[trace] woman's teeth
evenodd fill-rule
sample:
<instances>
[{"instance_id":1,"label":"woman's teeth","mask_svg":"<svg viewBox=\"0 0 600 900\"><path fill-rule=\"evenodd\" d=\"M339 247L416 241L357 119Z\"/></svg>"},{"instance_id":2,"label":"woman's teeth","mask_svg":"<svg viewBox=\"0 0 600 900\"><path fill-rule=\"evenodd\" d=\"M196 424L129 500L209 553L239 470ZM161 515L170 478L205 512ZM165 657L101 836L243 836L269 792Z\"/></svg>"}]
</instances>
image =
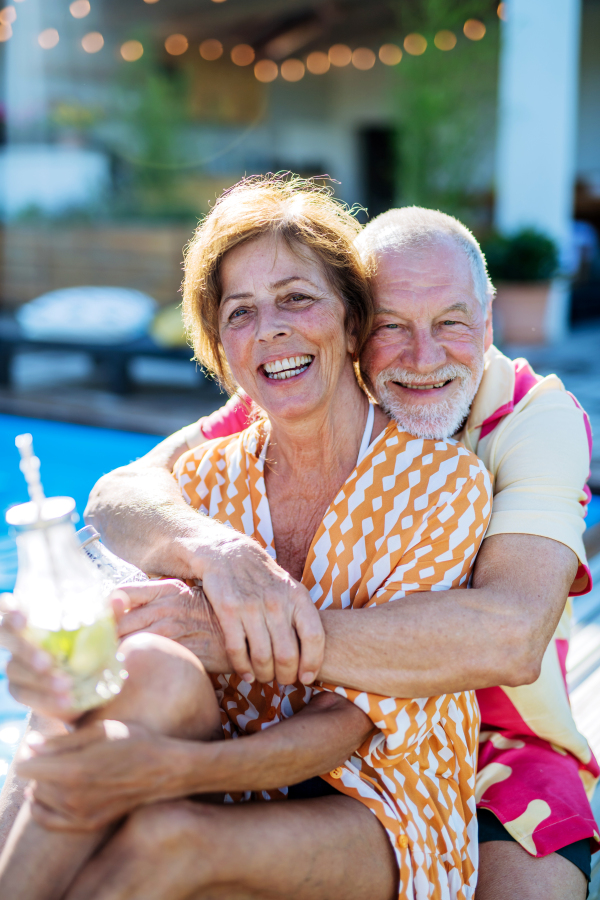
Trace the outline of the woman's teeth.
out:
<instances>
[{"instance_id":1,"label":"woman's teeth","mask_svg":"<svg viewBox=\"0 0 600 900\"><path fill-rule=\"evenodd\" d=\"M437 389L442 387L449 383L449 381L446 381L435 384L429 385L422 385L414 383L404 383L400 382L400 385L405 388L413 390L428 390Z\"/></svg>"},{"instance_id":2,"label":"woman's teeth","mask_svg":"<svg viewBox=\"0 0 600 900\"><path fill-rule=\"evenodd\" d=\"M292 357L287 358L264 364L263 368L268 378L280 380L287 379L295 376L306 370L314 358L309 355Z\"/></svg>"}]
</instances>

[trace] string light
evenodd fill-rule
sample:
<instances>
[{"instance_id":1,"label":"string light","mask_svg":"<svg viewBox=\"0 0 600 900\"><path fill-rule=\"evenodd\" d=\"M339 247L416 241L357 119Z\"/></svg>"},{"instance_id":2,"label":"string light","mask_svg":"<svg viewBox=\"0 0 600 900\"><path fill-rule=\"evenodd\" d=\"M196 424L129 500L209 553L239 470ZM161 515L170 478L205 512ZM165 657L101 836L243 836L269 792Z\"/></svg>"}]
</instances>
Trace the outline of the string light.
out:
<instances>
[{"instance_id":1,"label":"string light","mask_svg":"<svg viewBox=\"0 0 600 900\"><path fill-rule=\"evenodd\" d=\"M375 65L376 59L375 53L369 48L360 47L355 50L352 55L352 63L354 67L362 71L370 70Z\"/></svg>"},{"instance_id":2,"label":"string light","mask_svg":"<svg viewBox=\"0 0 600 900\"><path fill-rule=\"evenodd\" d=\"M257 80L264 83L268 83L273 81L277 78L278 72L278 66L273 60L263 59L256 63L254 67L254 73Z\"/></svg>"},{"instance_id":3,"label":"string light","mask_svg":"<svg viewBox=\"0 0 600 900\"><path fill-rule=\"evenodd\" d=\"M91 32L82 37L81 43L83 50L87 53L93 54L98 52L104 47L104 39L101 33L97 32Z\"/></svg>"},{"instance_id":4,"label":"string light","mask_svg":"<svg viewBox=\"0 0 600 900\"><path fill-rule=\"evenodd\" d=\"M499 18L503 21L507 21L507 2L500 2L497 8L497 14Z\"/></svg>"},{"instance_id":5,"label":"string light","mask_svg":"<svg viewBox=\"0 0 600 900\"><path fill-rule=\"evenodd\" d=\"M144 0L144 2L148 4L152 4L158 2L158 0Z\"/></svg>"},{"instance_id":6,"label":"string light","mask_svg":"<svg viewBox=\"0 0 600 900\"><path fill-rule=\"evenodd\" d=\"M324 74L329 71L330 65L330 61L328 56L326 53L319 51L314 51L309 54L306 60L306 67L311 74L319 75Z\"/></svg>"},{"instance_id":7,"label":"string light","mask_svg":"<svg viewBox=\"0 0 600 900\"><path fill-rule=\"evenodd\" d=\"M486 35L486 28L483 22L475 19L468 19L463 26L463 32L467 38L473 41L481 40Z\"/></svg>"},{"instance_id":8,"label":"string light","mask_svg":"<svg viewBox=\"0 0 600 900\"><path fill-rule=\"evenodd\" d=\"M13 33L11 25L9 24L0 23L0 42L4 42L10 39Z\"/></svg>"},{"instance_id":9,"label":"string light","mask_svg":"<svg viewBox=\"0 0 600 900\"><path fill-rule=\"evenodd\" d=\"M138 40L129 40L120 46L120 53L123 59L128 62L134 62L141 58L144 51L143 46Z\"/></svg>"},{"instance_id":10,"label":"string light","mask_svg":"<svg viewBox=\"0 0 600 900\"><path fill-rule=\"evenodd\" d=\"M57 30L52 27L41 32L38 37L38 42L42 49L52 49L59 43L59 35Z\"/></svg>"},{"instance_id":11,"label":"string light","mask_svg":"<svg viewBox=\"0 0 600 900\"><path fill-rule=\"evenodd\" d=\"M223 52L223 47L220 41L213 39L207 39L200 44L199 51L203 59L210 61L216 60L222 56Z\"/></svg>"},{"instance_id":12,"label":"string light","mask_svg":"<svg viewBox=\"0 0 600 900\"><path fill-rule=\"evenodd\" d=\"M165 48L168 54L176 56L181 55L187 51L189 44L187 38L181 34L172 34L165 41Z\"/></svg>"},{"instance_id":13,"label":"string light","mask_svg":"<svg viewBox=\"0 0 600 900\"><path fill-rule=\"evenodd\" d=\"M224 0L213 0L213 2L218 3L224 2Z\"/></svg>"},{"instance_id":14,"label":"string light","mask_svg":"<svg viewBox=\"0 0 600 900\"><path fill-rule=\"evenodd\" d=\"M231 51L231 59L233 63L239 66L246 66L251 64L255 58L255 53L252 47L247 44L238 44Z\"/></svg>"},{"instance_id":15,"label":"string light","mask_svg":"<svg viewBox=\"0 0 600 900\"><path fill-rule=\"evenodd\" d=\"M382 63L388 66L393 66L399 64L403 54L401 48L394 44L389 43L381 46L379 53L379 58Z\"/></svg>"},{"instance_id":16,"label":"string light","mask_svg":"<svg viewBox=\"0 0 600 900\"><path fill-rule=\"evenodd\" d=\"M331 64L337 67L343 67L349 64L352 59L352 52L349 47L343 44L335 44L330 48L328 56Z\"/></svg>"},{"instance_id":17,"label":"string light","mask_svg":"<svg viewBox=\"0 0 600 900\"><path fill-rule=\"evenodd\" d=\"M74 18L79 19L86 17L90 13L91 7L89 0L74 0L69 7L69 11Z\"/></svg>"},{"instance_id":18,"label":"string light","mask_svg":"<svg viewBox=\"0 0 600 900\"><path fill-rule=\"evenodd\" d=\"M17 17L16 9L12 6L8 6L0 10L0 22L1 24L10 26L16 19Z\"/></svg>"},{"instance_id":19,"label":"string light","mask_svg":"<svg viewBox=\"0 0 600 900\"><path fill-rule=\"evenodd\" d=\"M404 48L406 52L412 55L422 55L425 51L427 47L427 40L421 34L415 33L407 35L404 41Z\"/></svg>"},{"instance_id":20,"label":"string light","mask_svg":"<svg viewBox=\"0 0 600 900\"><path fill-rule=\"evenodd\" d=\"M456 35L452 32L448 30L441 30L434 36L434 44L439 50L446 51L450 51L456 46L457 40Z\"/></svg>"},{"instance_id":21,"label":"string light","mask_svg":"<svg viewBox=\"0 0 600 900\"><path fill-rule=\"evenodd\" d=\"M305 71L305 64L299 59L290 58L281 63L281 75L283 79L289 82L298 82L304 77Z\"/></svg>"}]
</instances>

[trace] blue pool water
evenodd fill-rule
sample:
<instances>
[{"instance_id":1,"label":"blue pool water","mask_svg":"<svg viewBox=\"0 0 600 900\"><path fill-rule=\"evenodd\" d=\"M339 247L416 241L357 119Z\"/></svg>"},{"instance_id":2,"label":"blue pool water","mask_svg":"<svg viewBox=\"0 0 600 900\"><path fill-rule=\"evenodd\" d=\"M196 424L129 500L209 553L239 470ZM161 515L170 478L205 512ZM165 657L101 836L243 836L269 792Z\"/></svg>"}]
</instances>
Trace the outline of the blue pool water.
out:
<instances>
[{"instance_id":1,"label":"blue pool water","mask_svg":"<svg viewBox=\"0 0 600 900\"><path fill-rule=\"evenodd\" d=\"M90 490L100 476L145 454L162 439L158 436L118 431L4 415L0 416L0 592L12 590L16 574L16 548L5 522L4 515L8 507L28 499L25 482L18 467L19 457L13 440L18 433L31 432L35 451L41 461L41 475L47 496L66 495L75 497L78 513L82 516ZM27 710L10 697L3 674L7 653L0 649L0 787L24 729Z\"/></svg>"}]
</instances>

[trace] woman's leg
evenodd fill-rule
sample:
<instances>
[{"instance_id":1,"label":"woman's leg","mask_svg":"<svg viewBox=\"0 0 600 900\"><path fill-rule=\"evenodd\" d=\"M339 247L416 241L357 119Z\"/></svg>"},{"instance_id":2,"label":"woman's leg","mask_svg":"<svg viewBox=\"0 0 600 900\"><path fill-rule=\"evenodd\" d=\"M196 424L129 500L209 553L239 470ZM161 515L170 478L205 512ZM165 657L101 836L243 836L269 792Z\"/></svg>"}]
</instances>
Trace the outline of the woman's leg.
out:
<instances>
[{"instance_id":1,"label":"woman's leg","mask_svg":"<svg viewBox=\"0 0 600 900\"><path fill-rule=\"evenodd\" d=\"M391 844L377 817L357 800L340 795L302 801L290 801L218 806L184 801L154 805L136 810L124 826L83 869L66 896L67 900L236 900L398 900L398 870Z\"/></svg>"},{"instance_id":2,"label":"woman's leg","mask_svg":"<svg viewBox=\"0 0 600 900\"><path fill-rule=\"evenodd\" d=\"M90 713L85 720L118 719L141 724L153 731L175 737L190 739L211 740L220 735L220 714L212 685L201 663L190 651L176 643L156 635L142 634L126 639L121 646L129 676L120 694L107 705ZM81 867L105 839L109 830L104 828L96 832L52 832L37 824L31 816L30 803L26 801L20 811L0 858L0 896L17 900L60 900Z\"/></svg>"}]
</instances>

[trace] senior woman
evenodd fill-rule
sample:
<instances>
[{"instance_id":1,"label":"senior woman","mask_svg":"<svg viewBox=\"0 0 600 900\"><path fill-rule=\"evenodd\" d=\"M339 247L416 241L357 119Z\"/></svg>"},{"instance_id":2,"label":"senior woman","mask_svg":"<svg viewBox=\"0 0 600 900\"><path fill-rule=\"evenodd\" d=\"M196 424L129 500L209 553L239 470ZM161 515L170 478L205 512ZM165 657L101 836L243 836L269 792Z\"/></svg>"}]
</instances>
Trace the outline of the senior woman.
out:
<instances>
[{"instance_id":1,"label":"senior woman","mask_svg":"<svg viewBox=\"0 0 600 900\"><path fill-rule=\"evenodd\" d=\"M384 697L326 684L251 683L228 673L226 660L211 681L194 656L167 639L144 635L124 642L131 674L121 696L72 734L52 740L19 767L22 776L34 779L34 806L24 808L0 863L0 894L21 900L151 900L199 897L376 900L474 897L477 857L474 782L479 714L472 692L412 700ZM347 608L401 601L408 592L465 586L490 515L490 480L479 460L455 442L414 440L371 403L357 381L355 362L371 326L371 302L362 267L352 243L359 227L345 209L312 185L281 179L250 179L226 193L198 229L187 254L183 305L198 359L230 387L240 385L264 414L241 434L209 442L181 458L174 474L190 506L254 538L286 572L307 590L316 608ZM114 800L100 817L88 806L94 831L85 833L72 784L95 774L99 785L85 790ZM20 867L34 868L36 859L52 869L52 880L26 879ZM147 589L131 587L128 604ZM282 799L285 803L235 802ZM116 832L114 822L131 815Z\"/></svg>"}]
</instances>

